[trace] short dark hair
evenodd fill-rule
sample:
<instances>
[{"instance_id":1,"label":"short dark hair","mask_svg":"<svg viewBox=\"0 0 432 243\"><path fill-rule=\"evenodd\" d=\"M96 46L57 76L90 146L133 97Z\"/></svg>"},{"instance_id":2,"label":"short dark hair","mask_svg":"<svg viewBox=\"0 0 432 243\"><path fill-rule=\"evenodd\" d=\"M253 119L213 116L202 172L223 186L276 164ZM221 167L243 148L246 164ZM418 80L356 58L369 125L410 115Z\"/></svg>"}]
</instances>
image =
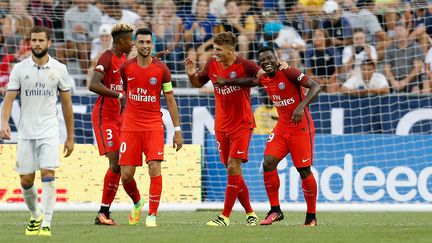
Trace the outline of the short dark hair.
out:
<instances>
[{"instance_id":1,"label":"short dark hair","mask_svg":"<svg viewBox=\"0 0 432 243\"><path fill-rule=\"evenodd\" d=\"M44 32L45 33L48 40L52 39L51 38L51 30L45 27L41 26L34 26L30 31L30 37L31 39L31 34L34 33L40 33Z\"/></svg>"},{"instance_id":2,"label":"short dark hair","mask_svg":"<svg viewBox=\"0 0 432 243\"><path fill-rule=\"evenodd\" d=\"M275 53L274 49L268 46L263 46L265 47L260 48L257 53L257 57L258 56L262 53L268 51L272 52L274 55Z\"/></svg>"},{"instance_id":3,"label":"short dark hair","mask_svg":"<svg viewBox=\"0 0 432 243\"><path fill-rule=\"evenodd\" d=\"M236 46L238 41L237 38L234 33L233 33L229 31L227 32L222 32L214 36L213 43L218 45L222 45L227 44L234 47Z\"/></svg>"},{"instance_id":4,"label":"short dark hair","mask_svg":"<svg viewBox=\"0 0 432 243\"><path fill-rule=\"evenodd\" d=\"M359 32L365 33L364 32L363 28L353 28L353 33L352 31L353 34Z\"/></svg>"},{"instance_id":5,"label":"short dark hair","mask_svg":"<svg viewBox=\"0 0 432 243\"><path fill-rule=\"evenodd\" d=\"M153 37L153 35L152 31L148 28L141 28L137 30L135 34L136 36L141 35L151 35L149 36Z\"/></svg>"},{"instance_id":6,"label":"short dark hair","mask_svg":"<svg viewBox=\"0 0 432 243\"><path fill-rule=\"evenodd\" d=\"M373 65L375 67L376 66L374 61L368 58L368 59L363 60L361 63L361 65Z\"/></svg>"}]
</instances>

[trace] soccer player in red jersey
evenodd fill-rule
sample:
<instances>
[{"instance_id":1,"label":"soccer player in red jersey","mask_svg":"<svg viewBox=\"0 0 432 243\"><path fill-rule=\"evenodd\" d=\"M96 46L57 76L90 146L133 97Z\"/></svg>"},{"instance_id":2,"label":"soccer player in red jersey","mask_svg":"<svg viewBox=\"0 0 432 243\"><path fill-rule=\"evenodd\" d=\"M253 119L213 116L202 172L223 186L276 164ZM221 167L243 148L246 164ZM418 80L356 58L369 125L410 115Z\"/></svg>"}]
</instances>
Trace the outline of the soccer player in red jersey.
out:
<instances>
[{"instance_id":1,"label":"soccer player in red jersey","mask_svg":"<svg viewBox=\"0 0 432 243\"><path fill-rule=\"evenodd\" d=\"M216 112L215 119L215 131L218 148L221 160L227 168L228 180L225 193L225 197L224 208L220 216L213 220L208 222L207 225L212 226L228 226L231 212L237 197L246 211L246 221L248 225L257 225L258 219L251 206L249 196L249 192L242 175L241 164L247 162L249 143L255 123L250 103L250 87L228 86L214 88ZM260 67L253 62L246 60L235 55L235 48L238 40L232 32L223 32L213 37L214 47L214 57L209 59L204 69L199 72L196 71L194 63L189 59L185 59L185 69L190 81L194 87L201 87L210 80L214 83L220 77L228 79L240 78L253 79L258 75Z\"/></svg>"},{"instance_id":2,"label":"soccer player in red jersey","mask_svg":"<svg viewBox=\"0 0 432 243\"><path fill-rule=\"evenodd\" d=\"M133 45L132 35L133 31L133 27L128 24L121 23L113 26L111 34L113 38L113 45L111 49L102 54L93 72L89 89L99 95L93 108L92 115L92 123L100 155L105 155L109 161L109 166L104 179L103 191L101 205L99 212L95 219L95 224L104 225L117 225L110 216L109 208L115 197L118 187L120 179L120 168L118 164L119 157L120 137L120 130L122 121L122 117L121 113L122 109L123 92L122 83L120 75L120 66L126 59L127 54L131 52Z\"/></svg>"},{"instance_id":3,"label":"soccer player in red jersey","mask_svg":"<svg viewBox=\"0 0 432 243\"><path fill-rule=\"evenodd\" d=\"M262 225L269 225L284 218L283 214L280 208L278 193L280 184L277 169L278 163L290 152L294 165L298 171L302 180L302 186L307 207L306 218L304 225L309 226L316 226L316 208L317 186L314 176L311 171L310 167L313 162L314 126L308 107L309 103L317 96L320 91L319 85L299 70L293 67L283 70L278 70L278 61L273 49L268 47L264 47L258 51L258 61L261 67L267 73L252 82L243 82L240 80L219 80L218 85L226 84L235 85L256 86L259 82L264 87L278 112L279 120L268 139L264 154L264 161L263 165L264 173L264 183L270 203L271 209L264 220L259 223ZM302 86L303 87L310 89L305 97Z\"/></svg>"},{"instance_id":4,"label":"soccer player in red jersey","mask_svg":"<svg viewBox=\"0 0 432 243\"><path fill-rule=\"evenodd\" d=\"M151 227L157 226L156 221L156 217L162 190L162 186L161 163L164 159L164 128L162 118L160 99L161 91L163 91L168 109L173 123L175 131L173 141L173 146L177 151L182 147L183 141L180 125L178 110L176 102L174 98L170 72L164 63L163 63L156 58L152 58L151 54L153 49L152 32L146 28L139 28L136 33L136 45L138 56L125 62L120 69L121 77L124 82L124 86L126 101L126 107L121 132L120 158L119 163L121 167L121 177L123 186L126 192L133 200L134 206L129 217L129 224L134 225L139 222L141 210L144 204L144 200L140 195L134 177L136 166L142 166L142 152L146 157L146 161L150 178L149 201L149 209L146 221L146 226Z\"/></svg>"}]
</instances>

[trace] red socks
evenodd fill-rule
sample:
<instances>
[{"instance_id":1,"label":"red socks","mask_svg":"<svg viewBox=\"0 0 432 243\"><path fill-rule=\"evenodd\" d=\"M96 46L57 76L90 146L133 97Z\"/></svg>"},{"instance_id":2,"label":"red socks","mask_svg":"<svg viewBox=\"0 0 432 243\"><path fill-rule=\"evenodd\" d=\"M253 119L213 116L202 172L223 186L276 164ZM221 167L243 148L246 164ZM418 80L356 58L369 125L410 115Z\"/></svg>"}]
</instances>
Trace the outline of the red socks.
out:
<instances>
[{"instance_id":1,"label":"red socks","mask_svg":"<svg viewBox=\"0 0 432 243\"><path fill-rule=\"evenodd\" d=\"M141 198L136 183L134 179L133 179L127 183L124 183L123 181L123 188L124 188L126 192L130 197L133 201L134 205L135 204L140 201Z\"/></svg>"},{"instance_id":2,"label":"red socks","mask_svg":"<svg viewBox=\"0 0 432 243\"><path fill-rule=\"evenodd\" d=\"M279 206L279 192L280 182L278 174L277 169L271 171L263 173L264 179L264 183L265 187L269 200L271 206Z\"/></svg>"},{"instance_id":3,"label":"red socks","mask_svg":"<svg viewBox=\"0 0 432 243\"><path fill-rule=\"evenodd\" d=\"M226 188L225 197L224 208L222 214L223 215L229 218L233 207L239 193L241 182L242 176L240 175L228 175L228 180Z\"/></svg>"},{"instance_id":4,"label":"red socks","mask_svg":"<svg viewBox=\"0 0 432 243\"><path fill-rule=\"evenodd\" d=\"M302 186L304 194L304 196L307 206L307 213L316 213L316 209L317 189L317 184L314 177L313 173L311 172L309 176L307 178L303 179L302 180Z\"/></svg>"},{"instance_id":5,"label":"red socks","mask_svg":"<svg viewBox=\"0 0 432 243\"><path fill-rule=\"evenodd\" d=\"M102 206L110 207L116 195L118 189L120 178L120 173L117 174L113 172L109 167L104 178L103 192L102 196L102 200L101 202Z\"/></svg>"},{"instance_id":6,"label":"red socks","mask_svg":"<svg viewBox=\"0 0 432 243\"><path fill-rule=\"evenodd\" d=\"M162 177L161 175L159 176L151 177L149 193L149 209L148 213L149 215L153 214L156 215L160 201L162 190Z\"/></svg>"},{"instance_id":7,"label":"red socks","mask_svg":"<svg viewBox=\"0 0 432 243\"><path fill-rule=\"evenodd\" d=\"M250 203L249 191L247 186L245 182L243 177L241 177L240 182L240 189L238 193L238 199L241 204L245 210L246 213L250 213L254 211L253 210Z\"/></svg>"}]
</instances>

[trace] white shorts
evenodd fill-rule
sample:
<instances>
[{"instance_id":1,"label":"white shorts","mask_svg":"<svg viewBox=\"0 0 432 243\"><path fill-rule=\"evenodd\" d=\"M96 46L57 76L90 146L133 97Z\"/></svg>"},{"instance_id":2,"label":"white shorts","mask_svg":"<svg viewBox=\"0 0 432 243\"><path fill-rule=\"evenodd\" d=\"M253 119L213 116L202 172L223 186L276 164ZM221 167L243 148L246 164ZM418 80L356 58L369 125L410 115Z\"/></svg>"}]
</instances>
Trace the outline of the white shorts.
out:
<instances>
[{"instance_id":1,"label":"white shorts","mask_svg":"<svg viewBox=\"0 0 432 243\"><path fill-rule=\"evenodd\" d=\"M59 137L50 137L38 139L18 139L17 148L17 155L16 170L21 174L29 174L33 173L37 170L42 169L49 169L53 170L60 166L59 153Z\"/></svg>"}]
</instances>

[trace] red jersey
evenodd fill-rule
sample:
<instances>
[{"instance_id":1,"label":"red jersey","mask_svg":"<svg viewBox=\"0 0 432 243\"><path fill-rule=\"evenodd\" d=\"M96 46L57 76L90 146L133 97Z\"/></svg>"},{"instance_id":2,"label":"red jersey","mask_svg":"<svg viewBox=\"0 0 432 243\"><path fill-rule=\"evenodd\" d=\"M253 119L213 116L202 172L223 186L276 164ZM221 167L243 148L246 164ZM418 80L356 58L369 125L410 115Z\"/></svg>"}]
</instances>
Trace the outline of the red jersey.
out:
<instances>
[{"instance_id":1,"label":"red jersey","mask_svg":"<svg viewBox=\"0 0 432 243\"><path fill-rule=\"evenodd\" d=\"M152 59L152 63L146 67L141 67L137 62L137 58L136 57L125 62L120 69L121 76L125 86L126 106L121 131L150 131L163 130L163 125L160 99L162 87L162 83L166 83L171 82L171 75L169 70L164 63L155 58Z\"/></svg>"},{"instance_id":2,"label":"red jersey","mask_svg":"<svg viewBox=\"0 0 432 243\"><path fill-rule=\"evenodd\" d=\"M277 108L279 119L274 130L285 133L294 134L314 132L314 125L308 108L306 105L304 117L301 122L297 125L292 122L292 116L294 111L305 96L300 83L306 83L310 78L296 68L291 67L284 70L278 70L275 76L272 79L265 74L260 77L260 82L266 90L275 107Z\"/></svg>"},{"instance_id":3,"label":"red jersey","mask_svg":"<svg viewBox=\"0 0 432 243\"><path fill-rule=\"evenodd\" d=\"M104 74L103 84L109 89L117 91L122 92L123 88L120 75L120 67L123 62L126 61L126 55L124 54L120 57L115 55L111 50L108 50L103 53L99 59L94 71ZM116 98L103 96L99 96L96 101L94 107L93 106L92 118L95 124L107 123L112 122L121 122L121 115L119 114L120 108L118 100Z\"/></svg>"},{"instance_id":4,"label":"red jersey","mask_svg":"<svg viewBox=\"0 0 432 243\"><path fill-rule=\"evenodd\" d=\"M250 129L255 127L255 122L252 111L250 101L250 87L230 86L225 86L223 87L214 87L215 103L215 130L221 132L229 132L240 129ZM223 64L218 62L213 58L209 59L204 69L198 75L200 83L206 83L209 79L213 83L215 83L218 77L229 79L255 77L260 68L260 67L253 62L236 56L235 62L227 68L224 68Z\"/></svg>"}]
</instances>

